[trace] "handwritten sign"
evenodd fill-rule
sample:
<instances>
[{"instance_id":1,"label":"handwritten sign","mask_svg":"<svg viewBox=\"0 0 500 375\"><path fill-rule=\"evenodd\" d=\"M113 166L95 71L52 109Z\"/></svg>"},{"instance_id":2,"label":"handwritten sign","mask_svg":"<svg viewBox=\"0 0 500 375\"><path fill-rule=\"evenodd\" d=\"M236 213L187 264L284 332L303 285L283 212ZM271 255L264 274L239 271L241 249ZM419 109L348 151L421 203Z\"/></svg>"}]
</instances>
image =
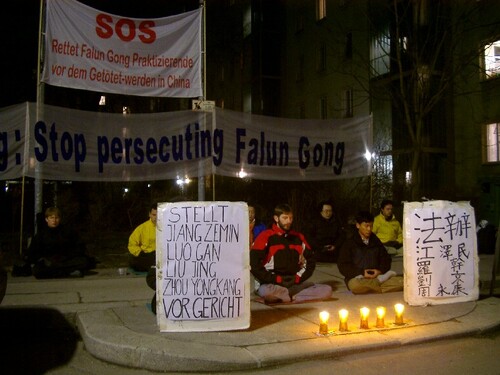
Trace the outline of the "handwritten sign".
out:
<instances>
[{"instance_id":1,"label":"handwritten sign","mask_svg":"<svg viewBox=\"0 0 500 375\"><path fill-rule=\"evenodd\" d=\"M158 204L157 235L157 319L161 332L230 330L248 328L250 323L250 285L248 240L249 232L248 209L246 203L238 202L178 202Z\"/></svg>"},{"instance_id":2,"label":"handwritten sign","mask_svg":"<svg viewBox=\"0 0 500 375\"><path fill-rule=\"evenodd\" d=\"M404 295L405 301L411 305L422 305L443 304L476 300L479 296L478 260L474 210L468 202L431 201L427 202L410 202L404 204L404 221L403 225L405 254L404 255L405 283Z\"/></svg>"}]
</instances>

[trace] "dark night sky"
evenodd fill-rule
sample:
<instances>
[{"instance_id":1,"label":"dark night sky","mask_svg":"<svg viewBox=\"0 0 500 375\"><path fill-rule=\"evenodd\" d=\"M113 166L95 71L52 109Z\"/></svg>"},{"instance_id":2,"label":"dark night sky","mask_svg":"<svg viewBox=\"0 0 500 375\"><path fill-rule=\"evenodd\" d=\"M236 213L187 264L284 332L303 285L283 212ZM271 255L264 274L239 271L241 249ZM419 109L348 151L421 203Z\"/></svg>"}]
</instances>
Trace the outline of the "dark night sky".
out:
<instances>
[{"instance_id":1,"label":"dark night sky","mask_svg":"<svg viewBox=\"0 0 500 375\"><path fill-rule=\"evenodd\" d=\"M0 60L1 81L0 108L28 101L36 102L37 61L40 0L16 0L9 3L9 11L4 13L3 21L0 25L2 56ZM137 18L162 17L189 11L198 7L199 0L82 0L81 2L100 10L119 15Z\"/></svg>"}]
</instances>

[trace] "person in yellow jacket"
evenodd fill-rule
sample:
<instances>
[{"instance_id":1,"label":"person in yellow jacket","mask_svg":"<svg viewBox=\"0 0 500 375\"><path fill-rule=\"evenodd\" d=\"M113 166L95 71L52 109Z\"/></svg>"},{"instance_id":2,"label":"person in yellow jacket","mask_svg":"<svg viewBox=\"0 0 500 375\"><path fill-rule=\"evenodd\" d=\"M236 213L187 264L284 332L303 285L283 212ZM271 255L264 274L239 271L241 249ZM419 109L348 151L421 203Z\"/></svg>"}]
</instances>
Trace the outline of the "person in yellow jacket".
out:
<instances>
[{"instance_id":1,"label":"person in yellow jacket","mask_svg":"<svg viewBox=\"0 0 500 375\"><path fill-rule=\"evenodd\" d=\"M401 224L399 222L395 217L393 213L393 202L387 199L382 201L380 208L380 214L375 217L373 227L373 232L380 240L384 245L389 254L395 256L403 256L403 236Z\"/></svg>"},{"instance_id":2,"label":"person in yellow jacket","mask_svg":"<svg viewBox=\"0 0 500 375\"><path fill-rule=\"evenodd\" d=\"M130 253L129 264L132 269L137 272L148 272L151 267L155 265L156 255L156 233L157 211L157 207L156 204L151 207L149 213L149 219L145 222L136 227L136 228L129 237L128 248Z\"/></svg>"}]
</instances>

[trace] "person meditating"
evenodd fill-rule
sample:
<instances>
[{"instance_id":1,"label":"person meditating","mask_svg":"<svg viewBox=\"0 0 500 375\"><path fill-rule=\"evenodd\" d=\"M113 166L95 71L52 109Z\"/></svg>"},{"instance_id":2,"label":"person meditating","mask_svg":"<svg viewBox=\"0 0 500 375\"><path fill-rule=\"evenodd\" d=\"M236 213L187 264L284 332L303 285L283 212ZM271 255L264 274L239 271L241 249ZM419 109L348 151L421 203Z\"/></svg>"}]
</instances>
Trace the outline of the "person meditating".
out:
<instances>
[{"instance_id":1,"label":"person meditating","mask_svg":"<svg viewBox=\"0 0 500 375\"><path fill-rule=\"evenodd\" d=\"M404 282L403 278L390 269L392 261L391 257L380 240L372 231L374 218L372 214L366 211L361 211L356 216L356 227L358 231L350 238L346 240L341 249L337 263L340 272L345 278L345 282L348 288L353 294L393 292L403 290Z\"/></svg>"},{"instance_id":2,"label":"person meditating","mask_svg":"<svg viewBox=\"0 0 500 375\"><path fill-rule=\"evenodd\" d=\"M149 214L149 219L136 227L130 236L128 241L129 259L129 266L136 272L149 272L150 268L155 265L156 257L156 233L157 211L157 205L155 204L150 207Z\"/></svg>"},{"instance_id":3,"label":"person meditating","mask_svg":"<svg viewBox=\"0 0 500 375\"><path fill-rule=\"evenodd\" d=\"M299 302L310 300L320 300L330 298L333 290L329 285L321 284L315 284L306 280L312 276L316 264L314 254L302 233L291 230L293 219L293 213L291 207L287 204L281 204L275 207L273 216L274 222L271 228L263 231L255 240L250 251L250 258L251 272L260 284L256 292L266 303Z\"/></svg>"},{"instance_id":4,"label":"person meditating","mask_svg":"<svg viewBox=\"0 0 500 375\"><path fill-rule=\"evenodd\" d=\"M86 254L86 246L76 231L69 227L61 224L61 212L59 208L55 207L48 207L45 212L45 218L46 226L39 231L33 238L26 254L27 262L32 265L32 273L35 278L40 279L74 276L83 277L85 272L95 267L95 260Z\"/></svg>"}]
</instances>

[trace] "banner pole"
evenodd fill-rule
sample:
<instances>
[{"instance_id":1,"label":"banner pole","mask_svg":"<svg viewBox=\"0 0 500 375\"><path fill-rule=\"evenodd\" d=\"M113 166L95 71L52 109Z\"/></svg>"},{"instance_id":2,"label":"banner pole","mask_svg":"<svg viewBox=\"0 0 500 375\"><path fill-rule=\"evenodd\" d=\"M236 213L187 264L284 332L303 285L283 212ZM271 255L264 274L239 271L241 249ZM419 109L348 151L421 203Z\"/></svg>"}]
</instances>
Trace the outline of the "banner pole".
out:
<instances>
[{"instance_id":1,"label":"banner pole","mask_svg":"<svg viewBox=\"0 0 500 375\"><path fill-rule=\"evenodd\" d=\"M206 7L205 0L200 0L199 4L202 9L202 59L202 66L203 74L202 83L203 87L202 92L203 97L201 99L202 102L206 100L206 35ZM198 178L198 201L205 201L205 185L204 166L203 161L199 163ZM204 116L203 130L206 130L206 116Z\"/></svg>"},{"instance_id":2,"label":"banner pole","mask_svg":"<svg viewBox=\"0 0 500 375\"><path fill-rule=\"evenodd\" d=\"M23 231L24 211L25 190L25 177L23 173L22 180L22 184L21 189L22 187L21 198L21 202L20 223L20 229L19 248L19 254L22 258L23 248Z\"/></svg>"},{"instance_id":3,"label":"banner pole","mask_svg":"<svg viewBox=\"0 0 500 375\"><path fill-rule=\"evenodd\" d=\"M45 2L47 0L40 0L40 7L38 45L37 72L37 86L36 109L36 121L38 122L42 115L42 106L44 102L44 88L41 79L41 75L43 52L43 32L44 26ZM35 193L34 200L34 234L37 233L38 227L38 215L42 212L43 198L43 182L40 178L40 164L36 162L34 186Z\"/></svg>"}]
</instances>

